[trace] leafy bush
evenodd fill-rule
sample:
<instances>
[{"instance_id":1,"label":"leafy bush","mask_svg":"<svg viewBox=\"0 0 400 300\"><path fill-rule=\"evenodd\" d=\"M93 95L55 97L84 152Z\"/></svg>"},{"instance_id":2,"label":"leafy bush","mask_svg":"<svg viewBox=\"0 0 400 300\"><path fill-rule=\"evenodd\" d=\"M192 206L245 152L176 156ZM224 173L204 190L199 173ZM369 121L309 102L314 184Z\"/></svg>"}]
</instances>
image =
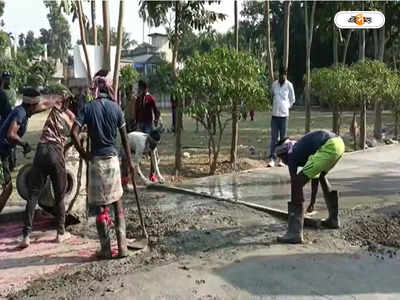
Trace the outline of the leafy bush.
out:
<instances>
[{"instance_id":1,"label":"leafy bush","mask_svg":"<svg viewBox=\"0 0 400 300\"><path fill-rule=\"evenodd\" d=\"M225 128L232 120L232 109L233 105L242 103L244 108L249 109L254 108L260 110L266 109L269 103L268 98L268 84L258 61L248 53L242 52L232 51L226 48L215 48L211 52L202 54L197 54L192 58L187 60L184 68L179 74L177 82L175 86L174 91L180 101L189 99L191 104L186 107L186 113L201 123L208 132L209 140L210 166L210 174L215 174L217 161L220 150L221 141ZM214 128L218 127L218 134L214 138Z\"/></svg>"}]
</instances>

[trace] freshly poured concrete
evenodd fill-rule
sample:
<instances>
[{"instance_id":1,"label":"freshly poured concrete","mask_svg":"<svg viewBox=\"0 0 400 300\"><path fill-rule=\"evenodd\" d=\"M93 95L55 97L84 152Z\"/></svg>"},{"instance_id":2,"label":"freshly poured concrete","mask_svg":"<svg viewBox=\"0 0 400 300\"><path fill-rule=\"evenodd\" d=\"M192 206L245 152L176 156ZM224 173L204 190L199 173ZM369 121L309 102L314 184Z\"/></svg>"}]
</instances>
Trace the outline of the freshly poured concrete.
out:
<instances>
[{"instance_id":1,"label":"freshly poured concrete","mask_svg":"<svg viewBox=\"0 0 400 300\"><path fill-rule=\"evenodd\" d=\"M400 202L398 183L400 182L400 146L395 145L345 155L338 164L328 175L333 187L340 192L340 208L352 208L358 205L365 205L383 203L387 204ZM190 181L179 186L196 191L208 193L212 195L251 202L275 208L286 209L287 203L290 199L290 180L287 167L277 168L261 169L229 175L212 176ZM316 210L322 215L326 214L325 203L320 189L317 200ZM310 183L305 189L305 198L308 204L311 188Z\"/></svg>"}]
</instances>

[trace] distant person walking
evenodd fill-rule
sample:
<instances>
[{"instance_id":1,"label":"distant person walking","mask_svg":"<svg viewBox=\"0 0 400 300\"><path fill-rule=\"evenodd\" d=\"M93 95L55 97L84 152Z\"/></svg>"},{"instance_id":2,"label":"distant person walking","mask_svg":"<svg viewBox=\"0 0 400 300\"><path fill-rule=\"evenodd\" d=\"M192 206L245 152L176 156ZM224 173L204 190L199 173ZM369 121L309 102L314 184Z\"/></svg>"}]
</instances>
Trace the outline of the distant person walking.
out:
<instances>
[{"instance_id":1,"label":"distant person walking","mask_svg":"<svg viewBox=\"0 0 400 300\"><path fill-rule=\"evenodd\" d=\"M271 95L273 98L273 102L271 122L271 140L270 153L268 167L274 167L276 158L275 153L275 147L279 140L287 136L289 114L289 110L295 102L295 95L293 85L287 78L287 69L281 68L279 72L279 79L273 82L271 89ZM280 166L285 166L281 161L277 164Z\"/></svg>"}]
</instances>

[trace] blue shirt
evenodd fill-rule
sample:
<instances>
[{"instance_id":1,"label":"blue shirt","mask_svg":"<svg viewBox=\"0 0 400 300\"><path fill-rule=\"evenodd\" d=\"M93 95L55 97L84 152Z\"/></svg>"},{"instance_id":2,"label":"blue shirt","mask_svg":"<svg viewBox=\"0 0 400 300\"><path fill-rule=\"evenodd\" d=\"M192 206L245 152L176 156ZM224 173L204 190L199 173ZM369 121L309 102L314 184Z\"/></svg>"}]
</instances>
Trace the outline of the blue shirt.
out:
<instances>
[{"instance_id":1,"label":"blue shirt","mask_svg":"<svg viewBox=\"0 0 400 300\"><path fill-rule=\"evenodd\" d=\"M125 126L125 123L122 111L116 102L114 102L106 98L100 98L84 105L75 121L80 127L87 125L91 143L92 154L95 156L114 156L118 154L116 147L117 130Z\"/></svg>"},{"instance_id":2,"label":"blue shirt","mask_svg":"<svg viewBox=\"0 0 400 300\"><path fill-rule=\"evenodd\" d=\"M8 141L8 132L11 125L15 120L19 126L19 129L17 133L20 138L25 134L27 126L28 120L28 116L24 105L19 105L14 109L10 112L6 119L2 123L0 130L0 155L6 155L10 154L12 149L12 148L16 146Z\"/></svg>"},{"instance_id":3,"label":"blue shirt","mask_svg":"<svg viewBox=\"0 0 400 300\"><path fill-rule=\"evenodd\" d=\"M297 175L297 167L303 167L307 162L309 157L314 154L331 138L336 137L336 134L325 130L317 130L309 133L302 137L293 147L293 151L289 154L288 161L289 172L292 177Z\"/></svg>"}]
</instances>

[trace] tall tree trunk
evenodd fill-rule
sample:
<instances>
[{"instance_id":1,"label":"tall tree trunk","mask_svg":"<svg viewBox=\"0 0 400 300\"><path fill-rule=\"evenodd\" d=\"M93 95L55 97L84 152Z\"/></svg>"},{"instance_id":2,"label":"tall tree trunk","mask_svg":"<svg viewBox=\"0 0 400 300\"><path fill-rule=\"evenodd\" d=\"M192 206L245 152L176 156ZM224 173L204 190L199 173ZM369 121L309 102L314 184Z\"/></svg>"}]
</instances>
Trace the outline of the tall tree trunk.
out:
<instances>
[{"instance_id":1,"label":"tall tree trunk","mask_svg":"<svg viewBox=\"0 0 400 300\"><path fill-rule=\"evenodd\" d=\"M284 47L283 51L284 55L283 61L283 65L285 69L288 69L289 61L289 53L290 33L290 11L291 1L288 0L284 2Z\"/></svg>"},{"instance_id":2,"label":"tall tree trunk","mask_svg":"<svg viewBox=\"0 0 400 300\"><path fill-rule=\"evenodd\" d=\"M83 13L82 4L81 0L78 0L76 4L77 4L78 14L78 19L79 23L82 46L82 49L83 47L86 62L87 72L87 76L89 85L90 85L92 81L92 77L90 63L87 48L85 32L84 24L83 19Z\"/></svg>"},{"instance_id":3,"label":"tall tree trunk","mask_svg":"<svg viewBox=\"0 0 400 300\"><path fill-rule=\"evenodd\" d=\"M121 53L122 43L123 31L124 5L124 0L120 1L119 14L118 24L117 35L117 45L115 61L114 70L113 83L113 87L115 95L115 99L117 99L119 87L119 81L120 63Z\"/></svg>"},{"instance_id":4,"label":"tall tree trunk","mask_svg":"<svg viewBox=\"0 0 400 300\"><path fill-rule=\"evenodd\" d=\"M361 103L360 127L360 148L364 150L366 146L366 136L367 122L367 104L365 99L363 99ZM361 29L360 32L359 53L359 57L360 61L364 61L365 59L365 48L366 44L365 37L365 30Z\"/></svg>"},{"instance_id":5,"label":"tall tree trunk","mask_svg":"<svg viewBox=\"0 0 400 300\"><path fill-rule=\"evenodd\" d=\"M266 3L265 19L266 21L266 31L267 51L267 63L269 70L269 74L271 84L274 80L274 76L273 59L271 43L271 34L270 15L270 0L267 0Z\"/></svg>"},{"instance_id":6,"label":"tall tree trunk","mask_svg":"<svg viewBox=\"0 0 400 300\"><path fill-rule=\"evenodd\" d=\"M93 43L96 47L97 45L97 35L96 18L96 0L92 0L91 3L91 13L92 23L93 39Z\"/></svg>"},{"instance_id":7,"label":"tall tree trunk","mask_svg":"<svg viewBox=\"0 0 400 300\"><path fill-rule=\"evenodd\" d=\"M366 147L366 137L367 139L366 130L367 125L366 121L367 117L366 115L367 111L367 107L366 100L363 99L362 102L361 106L360 125L360 146L363 151Z\"/></svg>"},{"instance_id":8,"label":"tall tree trunk","mask_svg":"<svg viewBox=\"0 0 400 300\"><path fill-rule=\"evenodd\" d=\"M311 58L311 49L313 34L314 18L316 3L316 1L313 1L311 14L309 19L308 12L308 6L307 1L304 2L305 16L305 22L306 44L306 75L305 98L305 131L307 134L310 130L311 124L311 103L310 94L311 90L310 81L311 66L310 62Z\"/></svg>"},{"instance_id":9,"label":"tall tree trunk","mask_svg":"<svg viewBox=\"0 0 400 300\"><path fill-rule=\"evenodd\" d=\"M378 34L377 29L372 29L374 44L374 59L376 59L377 60L379 56L379 45Z\"/></svg>"},{"instance_id":10,"label":"tall tree trunk","mask_svg":"<svg viewBox=\"0 0 400 300\"><path fill-rule=\"evenodd\" d=\"M382 138L382 101L380 100L376 100L375 105L375 113L374 132L374 136L376 139L381 140Z\"/></svg>"},{"instance_id":11,"label":"tall tree trunk","mask_svg":"<svg viewBox=\"0 0 400 300\"><path fill-rule=\"evenodd\" d=\"M378 55L378 59L383 62L384 60L384 53L385 49L386 39L385 25L383 25L382 28L379 29L379 44ZM382 13L385 14L385 3L383 3L383 9Z\"/></svg>"},{"instance_id":12,"label":"tall tree trunk","mask_svg":"<svg viewBox=\"0 0 400 300\"><path fill-rule=\"evenodd\" d=\"M352 122L350 127L350 131L353 138L354 146L354 150L356 151L358 149L357 144L358 126L357 121L357 114L358 113L354 112Z\"/></svg>"},{"instance_id":13,"label":"tall tree trunk","mask_svg":"<svg viewBox=\"0 0 400 300\"><path fill-rule=\"evenodd\" d=\"M359 59L360 61L364 61L365 59L365 31L366 30L363 29L359 30Z\"/></svg>"},{"instance_id":14,"label":"tall tree trunk","mask_svg":"<svg viewBox=\"0 0 400 300\"><path fill-rule=\"evenodd\" d=\"M237 0L234 0L234 13L235 37L235 48L237 52L239 49L239 32L238 15L238 4Z\"/></svg>"},{"instance_id":15,"label":"tall tree trunk","mask_svg":"<svg viewBox=\"0 0 400 300\"><path fill-rule=\"evenodd\" d=\"M338 135L340 135L340 134L341 116L337 105L336 102L333 108L332 115L332 131Z\"/></svg>"},{"instance_id":16,"label":"tall tree trunk","mask_svg":"<svg viewBox=\"0 0 400 300\"><path fill-rule=\"evenodd\" d=\"M332 45L333 49L333 65L336 66L337 66L339 62L338 49L338 28L337 30L336 25L333 24L333 41Z\"/></svg>"},{"instance_id":17,"label":"tall tree trunk","mask_svg":"<svg viewBox=\"0 0 400 300\"><path fill-rule=\"evenodd\" d=\"M175 123L176 129L175 127L176 132L175 155L175 170L176 176L179 176L179 172L181 171L182 165L182 143L183 107L183 103L184 99L179 99L175 96L176 104L176 118ZM174 83L177 78L177 61L179 37L178 36L178 28L180 16L181 15L180 8L180 1L175 1L175 22L174 27L173 46L172 44L173 49L172 58L173 77Z\"/></svg>"},{"instance_id":18,"label":"tall tree trunk","mask_svg":"<svg viewBox=\"0 0 400 300\"><path fill-rule=\"evenodd\" d=\"M348 49L351 37L353 30L351 29L349 29L347 33L347 34L344 47L343 54L343 58L342 63L345 64L346 64L346 61Z\"/></svg>"},{"instance_id":19,"label":"tall tree trunk","mask_svg":"<svg viewBox=\"0 0 400 300\"><path fill-rule=\"evenodd\" d=\"M398 136L399 122L399 112L396 108L395 113L395 119L394 134L394 139L397 140L398 140Z\"/></svg>"},{"instance_id":20,"label":"tall tree trunk","mask_svg":"<svg viewBox=\"0 0 400 300\"><path fill-rule=\"evenodd\" d=\"M103 0L102 4L103 12L103 57L103 68L110 71L111 67L110 58L110 31L109 10L109 4L108 0Z\"/></svg>"},{"instance_id":21,"label":"tall tree trunk","mask_svg":"<svg viewBox=\"0 0 400 300\"><path fill-rule=\"evenodd\" d=\"M237 161L237 148L239 131L238 120L238 103L236 99L233 99L232 106L232 138L231 142L230 161L233 165L235 165ZM238 9L237 4L238 6L237 0L234 0L234 19L235 25L234 23L235 35L235 48L237 52L239 49L239 39L238 16Z\"/></svg>"},{"instance_id":22,"label":"tall tree trunk","mask_svg":"<svg viewBox=\"0 0 400 300\"><path fill-rule=\"evenodd\" d=\"M382 115L383 105L381 99L377 99L375 103L375 112L374 133L374 137L379 140L383 139L382 138ZM378 59L383 62L384 58L384 53L386 40L385 33L385 25L380 29L379 30L379 38L378 55L377 59ZM383 13L385 10L385 4L382 5L384 5L383 9Z\"/></svg>"}]
</instances>

